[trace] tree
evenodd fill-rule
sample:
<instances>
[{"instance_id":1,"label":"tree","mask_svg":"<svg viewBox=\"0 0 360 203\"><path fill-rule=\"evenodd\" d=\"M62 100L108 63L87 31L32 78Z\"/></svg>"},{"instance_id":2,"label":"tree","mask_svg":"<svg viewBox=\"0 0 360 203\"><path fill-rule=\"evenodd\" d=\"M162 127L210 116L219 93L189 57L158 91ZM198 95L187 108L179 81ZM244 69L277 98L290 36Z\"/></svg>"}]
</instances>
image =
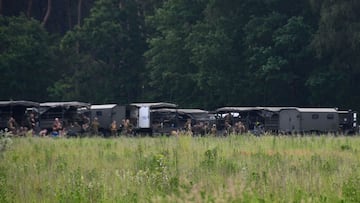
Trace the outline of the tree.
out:
<instances>
[{"instance_id":1,"label":"tree","mask_svg":"<svg viewBox=\"0 0 360 203\"><path fill-rule=\"evenodd\" d=\"M44 26L45 26L48 20L51 13L52 5L52 0L48 0L46 12L41 24Z\"/></svg>"},{"instance_id":2,"label":"tree","mask_svg":"<svg viewBox=\"0 0 360 203\"><path fill-rule=\"evenodd\" d=\"M63 92L58 92L57 96L61 96L80 98L85 95L84 91L91 91L87 88L92 87L92 102L98 102L109 101L123 103L127 103L138 98L141 91L141 83L140 78L143 66L144 68L142 55L146 47L145 40L145 35L143 29L143 19L138 14L138 5L133 1L105 0L100 0L95 3L89 17L85 19L83 25L77 27L72 31L68 32L64 37L61 44L63 52L68 52L76 55L74 61L69 61L69 65L71 76L67 75L56 84L61 86L63 81L71 82L70 86L75 89ZM89 78L96 78L97 86L88 85L92 83L86 79ZM55 87L51 90L62 90ZM109 94L104 96L104 92Z\"/></svg>"},{"instance_id":3,"label":"tree","mask_svg":"<svg viewBox=\"0 0 360 203\"><path fill-rule=\"evenodd\" d=\"M182 104L188 104L190 101L198 98L198 90L196 82L197 67L190 62L190 53L184 42L189 35L193 25L202 17L202 11L205 5L200 1L193 1L187 0L181 1L175 0L165 1L162 7L157 9L153 15L147 17L147 23L156 31L148 38L149 48L145 53L147 61L147 70L149 73L149 86L144 89L149 90L148 97L154 100L163 100L175 102Z\"/></svg>"},{"instance_id":4,"label":"tree","mask_svg":"<svg viewBox=\"0 0 360 203\"><path fill-rule=\"evenodd\" d=\"M33 2L33 0L28 0L27 11L26 12L26 16L29 18L31 18L31 14Z\"/></svg>"},{"instance_id":5,"label":"tree","mask_svg":"<svg viewBox=\"0 0 360 203\"><path fill-rule=\"evenodd\" d=\"M311 66L311 53L308 47L312 36L310 27L304 22L303 17L295 16L289 18L285 15L277 13L272 13L264 17L255 17L249 21L245 29L247 34L246 41L248 47L248 57L249 67L254 74L256 84L253 84L258 95L263 95L264 104L269 105L273 105L281 103L288 105L299 105L306 103L306 89L304 85Z\"/></svg>"},{"instance_id":6,"label":"tree","mask_svg":"<svg viewBox=\"0 0 360 203\"><path fill-rule=\"evenodd\" d=\"M53 67L51 63L53 56L48 33L47 33L37 20L28 20L24 15L17 17L0 17L0 71L2 74L2 78L0 84L1 99L7 100L10 99L23 99L25 98L29 100L45 100L47 96L46 88L50 85L53 76L51 71Z\"/></svg>"},{"instance_id":7,"label":"tree","mask_svg":"<svg viewBox=\"0 0 360 203\"><path fill-rule=\"evenodd\" d=\"M359 39L360 33L360 15L358 11L360 8L360 2L356 1L336 1L325 0L317 2L312 0L314 12L320 13L320 18L318 28L312 42L312 47L316 52L318 66L311 74L307 82L308 87L311 89L312 99L311 103L318 104L325 104L348 107L349 108L359 108L360 97L356 93L360 86L357 81L360 76L360 61L358 54L360 47L360 43Z\"/></svg>"}]
</instances>

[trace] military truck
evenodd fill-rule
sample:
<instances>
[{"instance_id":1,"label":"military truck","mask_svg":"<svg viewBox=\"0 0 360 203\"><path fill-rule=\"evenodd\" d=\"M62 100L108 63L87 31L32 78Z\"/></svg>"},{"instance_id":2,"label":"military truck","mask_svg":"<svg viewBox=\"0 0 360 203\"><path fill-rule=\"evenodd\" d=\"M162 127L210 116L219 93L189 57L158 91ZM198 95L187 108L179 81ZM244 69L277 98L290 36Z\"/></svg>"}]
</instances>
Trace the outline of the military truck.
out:
<instances>
[{"instance_id":1,"label":"military truck","mask_svg":"<svg viewBox=\"0 0 360 203\"><path fill-rule=\"evenodd\" d=\"M71 133L71 135L76 135L82 132L82 126L85 124L91 122L87 118L84 113L84 109L87 109L87 112L90 108L90 104L82 102L74 101L70 101L68 102L50 102L40 103L39 112L39 121L41 129L45 129L49 132L53 131L52 130L53 124L56 118L60 120L62 124L63 128ZM83 111L79 111L80 108Z\"/></svg>"},{"instance_id":2,"label":"military truck","mask_svg":"<svg viewBox=\"0 0 360 203\"><path fill-rule=\"evenodd\" d=\"M10 100L12 101L0 101L0 130L5 130L3 129L7 128L7 123L10 117L14 118L18 126L16 127L27 127L27 123L26 121L27 117L27 113L29 113L35 111L39 107L39 103L30 101L26 101L22 100L14 101Z\"/></svg>"},{"instance_id":3,"label":"military truck","mask_svg":"<svg viewBox=\"0 0 360 203\"><path fill-rule=\"evenodd\" d=\"M347 135L351 135L359 133L358 130L357 116L357 112L356 112L352 110L340 110L338 111L339 115L339 127L340 133Z\"/></svg>"}]
</instances>

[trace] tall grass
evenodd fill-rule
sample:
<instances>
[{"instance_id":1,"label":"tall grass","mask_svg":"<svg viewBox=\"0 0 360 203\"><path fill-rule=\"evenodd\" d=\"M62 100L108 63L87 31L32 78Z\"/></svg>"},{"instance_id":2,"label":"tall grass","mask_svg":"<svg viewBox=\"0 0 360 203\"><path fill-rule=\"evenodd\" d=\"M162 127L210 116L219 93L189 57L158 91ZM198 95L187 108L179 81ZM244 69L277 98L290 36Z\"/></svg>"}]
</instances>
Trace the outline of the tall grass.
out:
<instances>
[{"instance_id":1,"label":"tall grass","mask_svg":"<svg viewBox=\"0 0 360 203\"><path fill-rule=\"evenodd\" d=\"M110 139L94 138L69 139L37 138L15 138L10 148L3 152L0 157L0 202L195 202L356 202L360 202L360 137L336 137L328 136L294 137L269 136L257 137L247 135L222 138L208 137L204 138L182 137L133 138L122 137Z\"/></svg>"}]
</instances>

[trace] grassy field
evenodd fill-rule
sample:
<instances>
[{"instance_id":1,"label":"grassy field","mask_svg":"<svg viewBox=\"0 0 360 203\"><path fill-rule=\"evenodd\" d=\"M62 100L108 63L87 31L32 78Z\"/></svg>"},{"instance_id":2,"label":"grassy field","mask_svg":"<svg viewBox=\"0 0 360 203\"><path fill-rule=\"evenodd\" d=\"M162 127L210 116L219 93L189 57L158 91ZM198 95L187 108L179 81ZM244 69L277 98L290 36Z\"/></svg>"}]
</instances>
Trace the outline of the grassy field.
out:
<instances>
[{"instance_id":1,"label":"grassy field","mask_svg":"<svg viewBox=\"0 0 360 203\"><path fill-rule=\"evenodd\" d=\"M123 137L109 139L97 138L66 139L62 138L12 138L12 143L0 153L0 202L360 202L360 137L339 137L325 136L291 137L270 136L256 137L248 135L246 136L232 136L224 138L207 137L203 138L185 137L130 138Z\"/></svg>"}]
</instances>

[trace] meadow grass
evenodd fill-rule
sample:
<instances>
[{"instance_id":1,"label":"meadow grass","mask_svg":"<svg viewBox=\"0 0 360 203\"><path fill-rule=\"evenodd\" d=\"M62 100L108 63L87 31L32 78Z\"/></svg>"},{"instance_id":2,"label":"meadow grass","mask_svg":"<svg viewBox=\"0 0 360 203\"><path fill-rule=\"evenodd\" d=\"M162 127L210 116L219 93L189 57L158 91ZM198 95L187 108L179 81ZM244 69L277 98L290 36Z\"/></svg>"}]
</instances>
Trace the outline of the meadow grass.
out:
<instances>
[{"instance_id":1,"label":"meadow grass","mask_svg":"<svg viewBox=\"0 0 360 203\"><path fill-rule=\"evenodd\" d=\"M133 138L123 137L106 139L102 138L13 138L11 147L0 153L0 202L360 202L360 137L308 136L304 137L292 136L270 136L256 137L247 134L246 136L212 137L151 137Z\"/></svg>"}]
</instances>

